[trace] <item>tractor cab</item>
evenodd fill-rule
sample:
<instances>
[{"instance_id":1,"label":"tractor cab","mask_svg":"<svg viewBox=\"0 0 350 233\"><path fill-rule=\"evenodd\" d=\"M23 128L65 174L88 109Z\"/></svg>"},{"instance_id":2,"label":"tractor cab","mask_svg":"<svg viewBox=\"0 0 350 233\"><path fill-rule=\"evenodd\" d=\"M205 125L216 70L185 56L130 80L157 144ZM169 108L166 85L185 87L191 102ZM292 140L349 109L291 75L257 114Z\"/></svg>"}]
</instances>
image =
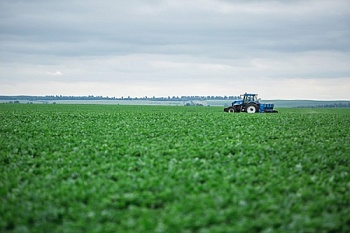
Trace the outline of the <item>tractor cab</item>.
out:
<instances>
[{"instance_id":1,"label":"tractor cab","mask_svg":"<svg viewBox=\"0 0 350 233\"><path fill-rule=\"evenodd\" d=\"M258 104L259 102L257 95L258 96L257 94L248 94L246 93L242 95L241 96L243 100L242 102L243 104L254 103Z\"/></svg>"}]
</instances>

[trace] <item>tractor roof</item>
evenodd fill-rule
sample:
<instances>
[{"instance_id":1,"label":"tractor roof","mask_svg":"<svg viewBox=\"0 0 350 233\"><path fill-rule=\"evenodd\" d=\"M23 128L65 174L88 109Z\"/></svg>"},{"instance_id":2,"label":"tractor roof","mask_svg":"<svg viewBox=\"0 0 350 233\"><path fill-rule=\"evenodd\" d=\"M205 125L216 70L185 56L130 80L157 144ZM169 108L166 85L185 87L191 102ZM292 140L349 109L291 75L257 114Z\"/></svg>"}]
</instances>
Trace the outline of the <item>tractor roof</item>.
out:
<instances>
[{"instance_id":1,"label":"tractor roof","mask_svg":"<svg viewBox=\"0 0 350 233\"><path fill-rule=\"evenodd\" d=\"M258 94L246 93L244 94L242 95L244 96L256 96Z\"/></svg>"}]
</instances>

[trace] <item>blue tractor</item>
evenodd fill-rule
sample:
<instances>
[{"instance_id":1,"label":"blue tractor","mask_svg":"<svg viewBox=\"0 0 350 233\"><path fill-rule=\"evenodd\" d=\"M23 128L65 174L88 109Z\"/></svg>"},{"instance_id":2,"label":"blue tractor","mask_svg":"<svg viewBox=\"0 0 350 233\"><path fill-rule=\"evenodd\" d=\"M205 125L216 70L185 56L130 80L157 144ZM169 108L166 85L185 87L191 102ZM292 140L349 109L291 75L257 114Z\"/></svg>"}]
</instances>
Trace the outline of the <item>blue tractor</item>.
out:
<instances>
[{"instance_id":1,"label":"blue tractor","mask_svg":"<svg viewBox=\"0 0 350 233\"><path fill-rule=\"evenodd\" d=\"M259 95L255 94L250 94L246 93L242 95L241 94L241 98L233 101L231 106L224 108L224 112L235 113L241 112L254 113L276 113L279 111L272 109L274 108L274 104L270 103L261 103L257 96Z\"/></svg>"}]
</instances>

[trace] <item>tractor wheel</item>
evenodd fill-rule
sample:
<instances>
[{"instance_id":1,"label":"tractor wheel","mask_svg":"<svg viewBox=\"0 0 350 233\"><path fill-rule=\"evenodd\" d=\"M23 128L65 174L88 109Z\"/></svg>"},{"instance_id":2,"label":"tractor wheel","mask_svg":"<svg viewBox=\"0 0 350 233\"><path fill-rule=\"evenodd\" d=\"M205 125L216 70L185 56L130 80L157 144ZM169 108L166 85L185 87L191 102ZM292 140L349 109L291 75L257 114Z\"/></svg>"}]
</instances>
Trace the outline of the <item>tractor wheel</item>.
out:
<instances>
[{"instance_id":1,"label":"tractor wheel","mask_svg":"<svg viewBox=\"0 0 350 233\"><path fill-rule=\"evenodd\" d=\"M257 111L257 107L254 105L251 105L247 106L246 112L249 113L256 113Z\"/></svg>"},{"instance_id":2,"label":"tractor wheel","mask_svg":"<svg viewBox=\"0 0 350 233\"><path fill-rule=\"evenodd\" d=\"M236 110L232 107L228 109L229 114L230 113L234 113L235 111Z\"/></svg>"}]
</instances>

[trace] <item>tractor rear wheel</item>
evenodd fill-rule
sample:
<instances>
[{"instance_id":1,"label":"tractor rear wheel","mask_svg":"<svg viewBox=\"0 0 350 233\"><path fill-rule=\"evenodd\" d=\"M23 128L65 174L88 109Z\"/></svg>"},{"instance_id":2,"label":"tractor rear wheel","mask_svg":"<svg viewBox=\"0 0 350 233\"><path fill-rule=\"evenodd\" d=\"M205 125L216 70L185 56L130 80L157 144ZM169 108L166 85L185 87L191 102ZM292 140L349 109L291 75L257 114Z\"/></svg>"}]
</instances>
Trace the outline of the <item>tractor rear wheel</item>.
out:
<instances>
[{"instance_id":1,"label":"tractor rear wheel","mask_svg":"<svg viewBox=\"0 0 350 233\"><path fill-rule=\"evenodd\" d=\"M255 105L248 105L246 109L246 112L249 113L256 113L257 111L257 106Z\"/></svg>"}]
</instances>

